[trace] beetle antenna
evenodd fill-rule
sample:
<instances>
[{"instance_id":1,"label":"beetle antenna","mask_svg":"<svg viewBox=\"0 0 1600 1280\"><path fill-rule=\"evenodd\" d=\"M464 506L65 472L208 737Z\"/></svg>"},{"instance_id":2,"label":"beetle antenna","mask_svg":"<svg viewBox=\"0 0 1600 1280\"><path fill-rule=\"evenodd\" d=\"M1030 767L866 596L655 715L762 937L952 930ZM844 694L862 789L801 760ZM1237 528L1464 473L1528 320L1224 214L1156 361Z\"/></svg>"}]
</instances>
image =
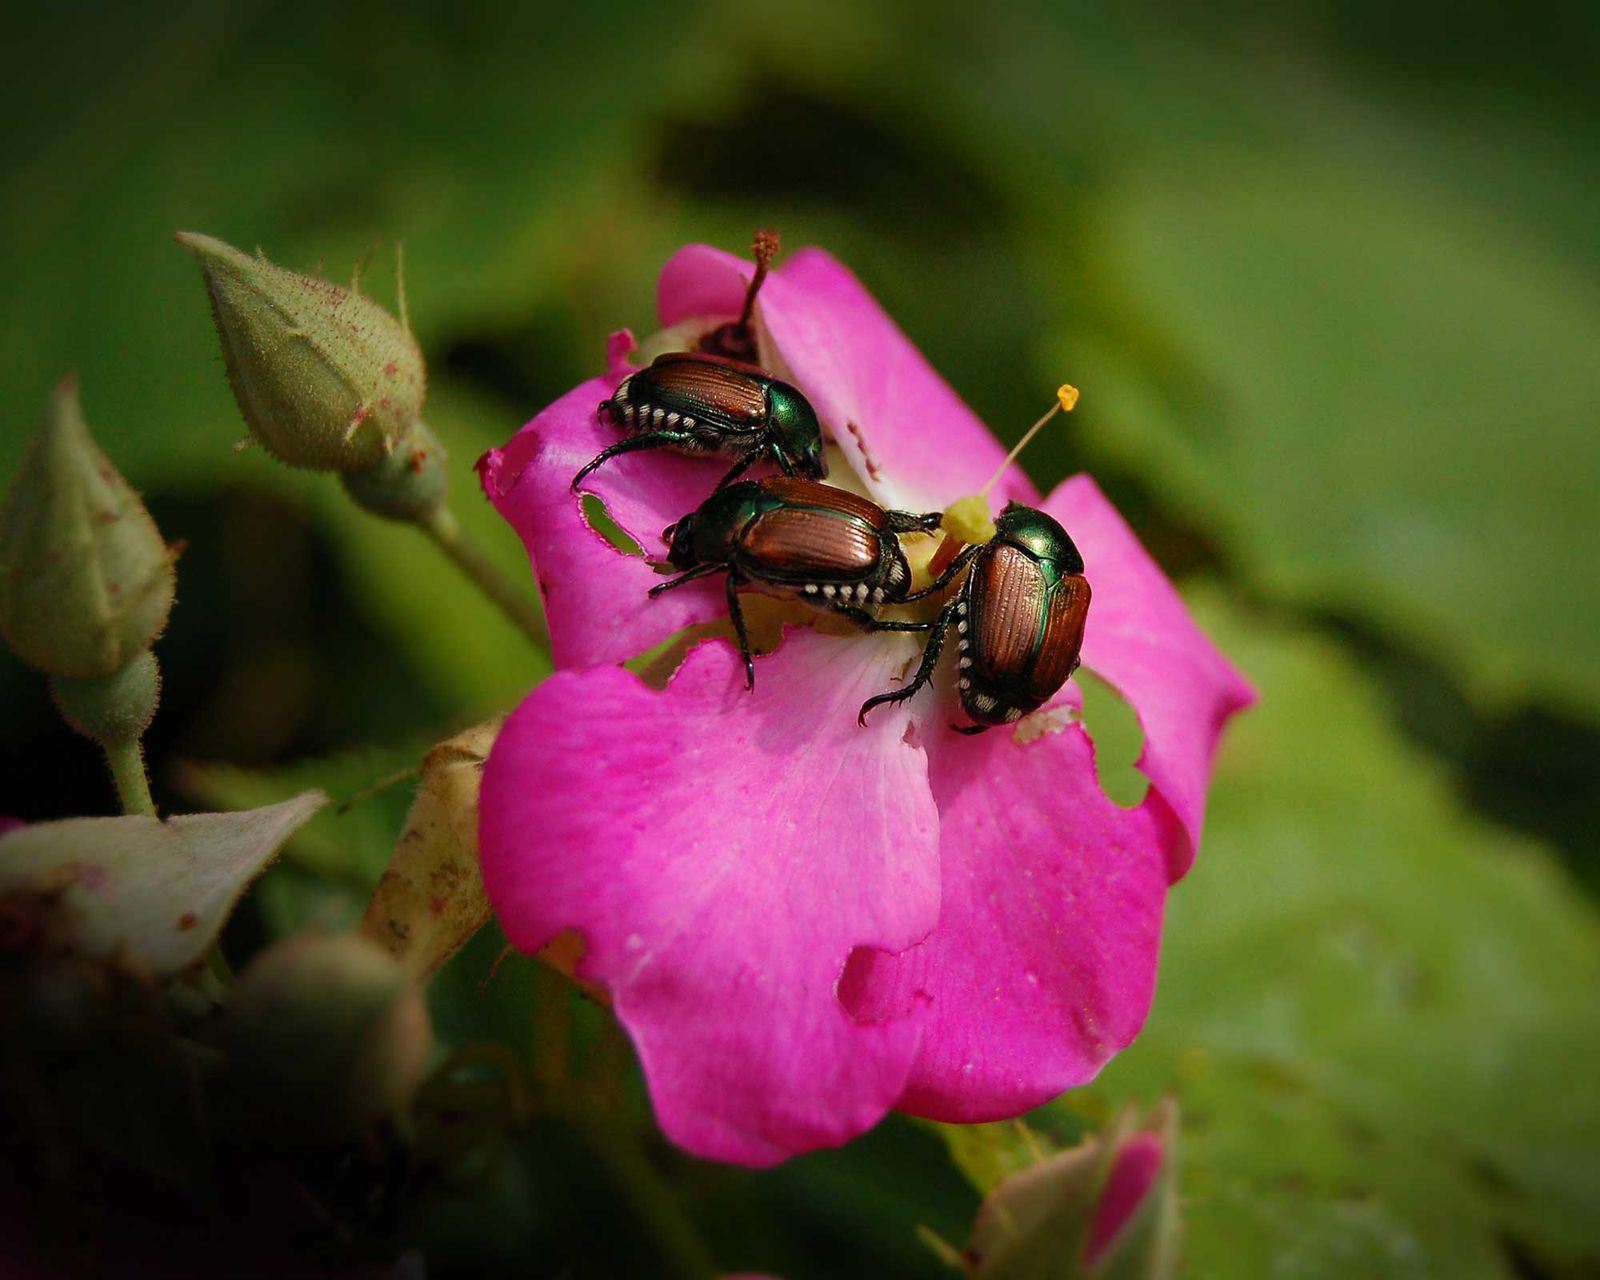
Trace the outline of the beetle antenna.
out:
<instances>
[{"instance_id":1,"label":"beetle antenna","mask_svg":"<svg viewBox=\"0 0 1600 1280\"><path fill-rule=\"evenodd\" d=\"M753 311L754 303L768 273L772 262L780 250L781 242L778 232L767 229L757 230L750 249L755 262L755 272L747 288L737 327L740 332L747 331Z\"/></svg>"},{"instance_id":2,"label":"beetle antenna","mask_svg":"<svg viewBox=\"0 0 1600 1280\"><path fill-rule=\"evenodd\" d=\"M993 487L1003 476L1024 449L1044 426L1059 412L1070 412L1075 408L1080 394L1077 388L1069 384L1062 384L1058 389L1056 403L1032 425L1017 444L1008 454L997 470L982 487L977 496L986 499Z\"/></svg>"}]
</instances>

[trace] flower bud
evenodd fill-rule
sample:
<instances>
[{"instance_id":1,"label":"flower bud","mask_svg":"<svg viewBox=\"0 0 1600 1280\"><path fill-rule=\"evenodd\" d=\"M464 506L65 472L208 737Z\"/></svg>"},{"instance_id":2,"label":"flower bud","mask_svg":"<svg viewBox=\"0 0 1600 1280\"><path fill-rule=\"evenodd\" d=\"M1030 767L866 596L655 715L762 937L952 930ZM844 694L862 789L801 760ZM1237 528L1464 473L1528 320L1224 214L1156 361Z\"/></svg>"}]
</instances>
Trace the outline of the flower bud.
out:
<instances>
[{"instance_id":1,"label":"flower bud","mask_svg":"<svg viewBox=\"0 0 1600 1280\"><path fill-rule=\"evenodd\" d=\"M1140 1127L1132 1110L1125 1111L1102 1137L1090 1136L1076 1148L1061 1151L1003 1180L988 1194L980 1210L965 1257L967 1273L976 1280L1002 1280L1048 1274L1095 1280L1169 1280L1177 1271L1176 1108L1169 1100L1158 1106Z\"/></svg>"},{"instance_id":2,"label":"flower bud","mask_svg":"<svg viewBox=\"0 0 1600 1280\"><path fill-rule=\"evenodd\" d=\"M228 1079L245 1101L282 1136L289 1140L336 1141L353 1136L406 1104L422 1079L432 1041L425 999L397 961L376 944L360 936L303 934L284 940L258 956L240 978L228 1012L224 1037Z\"/></svg>"},{"instance_id":3,"label":"flower bud","mask_svg":"<svg viewBox=\"0 0 1600 1280\"><path fill-rule=\"evenodd\" d=\"M235 398L253 437L278 459L290 465L325 471L346 471L372 467L387 456L421 411L426 391L423 356L408 327L363 293L313 276L295 273L205 235L180 231L176 239L200 259Z\"/></svg>"},{"instance_id":4,"label":"flower bud","mask_svg":"<svg viewBox=\"0 0 1600 1280\"><path fill-rule=\"evenodd\" d=\"M1178 1225L1177 1180L1175 1171L1176 1107L1169 1101L1156 1109L1144 1129L1127 1137L1115 1147L1097 1197L1093 1216L1082 1248L1081 1261L1087 1275L1095 1277L1164 1277L1176 1274Z\"/></svg>"},{"instance_id":5,"label":"flower bud","mask_svg":"<svg viewBox=\"0 0 1600 1280\"><path fill-rule=\"evenodd\" d=\"M175 590L174 557L143 504L91 438L80 409L75 379L67 378L56 387L44 421L26 451L0 514L0 634L25 663L49 675L92 680L114 674L149 647L165 627Z\"/></svg>"}]
</instances>

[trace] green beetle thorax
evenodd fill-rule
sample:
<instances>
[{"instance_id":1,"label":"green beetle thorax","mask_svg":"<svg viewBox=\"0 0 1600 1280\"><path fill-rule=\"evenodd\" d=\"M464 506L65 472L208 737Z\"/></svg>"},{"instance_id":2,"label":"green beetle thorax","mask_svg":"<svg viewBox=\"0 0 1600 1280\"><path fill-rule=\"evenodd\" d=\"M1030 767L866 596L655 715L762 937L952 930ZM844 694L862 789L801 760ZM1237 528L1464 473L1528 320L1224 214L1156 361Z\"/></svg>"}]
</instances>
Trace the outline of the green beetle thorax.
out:
<instances>
[{"instance_id":1,"label":"green beetle thorax","mask_svg":"<svg viewBox=\"0 0 1600 1280\"><path fill-rule=\"evenodd\" d=\"M827 464L823 450L822 431L814 410L807 399L788 384L775 381L769 387L768 422L781 448L802 475L819 480L827 475Z\"/></svg>"},{"instance_id":2,"label":"green beetle thorax","mask_svg":"<svg viewBox=\"0 0 1600 1280\"><path fill-rule=\"evenodd\" d=\"M1084 571L1083 559L1071 538L1060 524L1044 512L1011 501L996 522L996 537L1027 552L1043 566L1048 566L1061 576L1081 575Z\"/></svg>"},{"instance_id":3,"label":"green beetle thorax","mask_svg":"<svg viewBox=\"0 0 1600 1280\"><path fill-rule=\"evenodd\" d=\"M732 559L739 540L747 526L760 514L782 504L780 500L767 493L755 482L741 481L715 493L693 513L682 518L664 535L670 543L669 561L677 568L686 569L701 564L724 564Z\"/></svg>"}]
</instances>

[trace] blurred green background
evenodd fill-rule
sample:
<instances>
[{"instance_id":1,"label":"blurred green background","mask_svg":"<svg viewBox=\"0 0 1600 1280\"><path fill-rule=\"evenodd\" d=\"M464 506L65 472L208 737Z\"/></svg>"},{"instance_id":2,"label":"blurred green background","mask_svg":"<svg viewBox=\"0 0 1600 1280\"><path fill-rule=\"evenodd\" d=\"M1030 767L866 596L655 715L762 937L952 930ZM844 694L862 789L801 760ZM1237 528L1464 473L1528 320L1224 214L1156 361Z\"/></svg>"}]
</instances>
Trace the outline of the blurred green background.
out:
<instances>
[{"instance_id":1,"label":"blurred green background","mask_svg":"<svg viewBox=\"0 0 1600 1280\"><path fill-rule=\"evenodd\" d=\"M547 667L414 533L360 516L331 482L243 452L196 266L170 236L194 228L339 277L376 245L368 288L392 298L393 245L404 242L412 316L430 361L429 420L452 453L457 510L509 571L526 574L520 550L476 495L470 461L599 364L607 331L653 328L653 276L674 246L699 239L739 251L759 225L844 258L1001 437L1015 438L1065 379L1084 389L1081 408L1026 459L1042 488L1083 467L1095 473L1264 695L1227 741L1200 863L1172 901L1160 992L1147 1034L1098 1081L1035 1120L1067 1140L1122 1101L1176 1092L1184 1111L1186 1254L1193 1276L1567 1276L1600 1274L1600 589L1600 236L1600 23L1592 6L1321 3L1069 7L1057 4L323 5L211 3L9 5L0 60L0 475L9 476L54 379L76 368L91 429L184 551L151 757L163 804L247 803L314 780L348 799L450 731L513 704ZM897 1119L856 1145L758 1176L690 1164L653 1142L636 1093L625 1107L601 1092L579 1119L545 1117L419 1196L379 1239L520 1274L685 1274L712 1264L803 1277L941 1275L918 1223L960 1244L982 1188L1016 1153L1010 1129L953 1138ZM262 884L231 946L357 912L405 805L403 788L322 820ZM37 677L1 656L0 812L31 819L107 811L112 799L94 750L59 726ZM536 1038L537 975L519 957L483 981L500 943L485 935L441 978L434 1002L445 1042ZM1101 754L1110 777L1137 751L1111 732Z\"/></svg>"}]
</instances>

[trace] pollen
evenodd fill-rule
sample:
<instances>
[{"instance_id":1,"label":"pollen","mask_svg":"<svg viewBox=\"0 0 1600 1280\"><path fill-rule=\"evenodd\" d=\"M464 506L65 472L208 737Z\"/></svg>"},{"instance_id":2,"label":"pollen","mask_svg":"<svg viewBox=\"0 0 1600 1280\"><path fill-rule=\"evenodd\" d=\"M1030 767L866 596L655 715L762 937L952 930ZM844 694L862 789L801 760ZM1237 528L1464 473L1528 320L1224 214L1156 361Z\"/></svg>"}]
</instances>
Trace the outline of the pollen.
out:
<instances>
[{"instance_id":1,"label":"pollen","mask_svg":"<svg viewBox=\"0 0 1600 1280\"><path fill-rule=\"evenodd\" d=\"M980 544L988 542L995 535L995 528L986 499L982 496L974 494L959 498L944 510L940 528L955 538L967 544Z\"/></svg>"}]
</instances>

